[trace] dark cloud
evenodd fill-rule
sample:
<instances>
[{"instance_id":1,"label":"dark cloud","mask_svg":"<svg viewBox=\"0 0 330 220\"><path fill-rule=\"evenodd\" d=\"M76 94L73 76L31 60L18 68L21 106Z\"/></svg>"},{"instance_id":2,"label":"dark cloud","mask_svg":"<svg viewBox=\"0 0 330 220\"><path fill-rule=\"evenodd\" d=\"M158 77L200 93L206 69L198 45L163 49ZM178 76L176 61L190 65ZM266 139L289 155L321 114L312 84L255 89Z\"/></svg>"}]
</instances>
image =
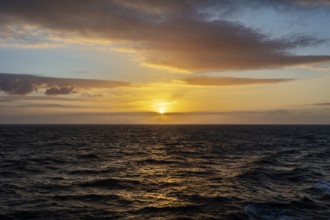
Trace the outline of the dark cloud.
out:
<instances>
[{"instance_id":1,"label":"dark cloud","mask_svg":"<svg viewBox=\"0 0 330 220\"><path fill-rule=\"evenodd\" d=\"M19 94L17 95L27 94L32 92L36 90L36 88L33 81L29 76L19 75L4 74L0 74L0 90L1 90L9 94Z\"/></svg>"},{"instance_id":2,"label":"dark cloud","mask_svg":"<svg viewBox=\"0 0 330 220\"><path fill-rule=\"evenodd\" d=\"M174 67L191 71L215 71L276 68L294 65L326 62L330 62L330 56L324 56L294 55L293 50L300 47L312 46L325 41L308 36L300 36L292 38L272 39L254 29L223 19L210 20L213 13L229 13L243 7L262 7L311 8L322 5L328 5L328 1L300 1L290 0L268 1L254 0L249 1L209 0L202 1L194 0L169 0L165 1L159 0L114 0L110 1L100 0L59 0L55 1L49 0L0 0L0 18L4 18L2 24L28 24L40 26L48 30L55 30L65 34L73 34L88 38L101 38L123 43L143 54L144 61L151 64ZM25 88L27 91L32 88Z\"/></svg>"},{"instance_id":3,"label":"dark cloud","mask_svg":"<svg viewBox=\"0 0 330 220\"><path fill-rule=\"evenodd\" d=\"M245 110L241 111L229 111L225 112L215 111L201 111L183 112L167 112L162 115L169 116L200 116L205 115L209 116L214 115L249 115L260 114L260 112L258 111L248 111Z\"/></svg>"},{"instance_id":4,"label":"dark cloud","mask_svg":"<svg viewBox=\"0 0 330 220\"><path fill-rule=\"evenodd\" d=\"M14 108L20 109L25 108L23 109L32 108L32 109L39 108L60 108L64 109L79 108L79 109L86 108L90 109L94 107L79 105L73 105L55 104L20 104L18 105L11 105L13 106L7 105L0 105L0 109L1 108L16 109Z\"/></svg>"},{"instance_id":5,"label":"dark cloud","mask_svg":"<svg viewBox=\"0 0 330 220\"><path fill-rule=\"evenodd\" d=\"M117 81L103 80L85 79L63 78L45 77L29 75L17 74L6 74L0 73L0 90L8 94L13 95L25 95L31 93L40 89L45 89L45 95L64 95L74 93L78 90L81 89L106 88L112 88L124 86L128 86L130 84L126 82Z\"/></svg>"},{"instance_id":6,"label":"dark cloud","mask_svg":"<svg viewBox=\"0 0 330 220\"><path fill-rule=\"evenodd\" d=\"M46 96L38 96L28 95L30 96L22 95L2 95L4 96L0 96L0 103L8 103L22 101L29 101L27 102L34 101L38 101L36 102L43 101L63 101L67 102L80 101L85 101L82 99L75 98L69 97L71 98L65 97Z\"/></svg>"},{"instance_id":7,"label":"dark cloud","mask_svg":"<svg viewBox=\"0 0 330 220\"><path fill-rule=\"evenodd\" d=\"M317 103L311 105L318 106L325 106L330 105L330 101L329 103Z\"/></svg>"},{"instance_id":8,"label":"dark cloud","mask_svg":"<svg viewBox=\"0 0 330 220\"><path fill-rule=\"evenodd\" d=\"M56 86L46 89L45 94L48 95L65 95L70 94L75 92L73 86L61 87Z\"/></svg>"},{"instance_id":9,"label":"dark cloud","mask_svg":"<svg viewBox=\"0 0 330 220\"><path fill-rule=\"evenodd\" d=\"M202 76L198 76L196 77L191 77L183 79L181 80L184 82L190 85L211 86L226 86L243 85L264 84L268 84L286 82L294 80L295 79L264 79L246 78L226 77L218 77Z\"/></svg>"}]
</instances>

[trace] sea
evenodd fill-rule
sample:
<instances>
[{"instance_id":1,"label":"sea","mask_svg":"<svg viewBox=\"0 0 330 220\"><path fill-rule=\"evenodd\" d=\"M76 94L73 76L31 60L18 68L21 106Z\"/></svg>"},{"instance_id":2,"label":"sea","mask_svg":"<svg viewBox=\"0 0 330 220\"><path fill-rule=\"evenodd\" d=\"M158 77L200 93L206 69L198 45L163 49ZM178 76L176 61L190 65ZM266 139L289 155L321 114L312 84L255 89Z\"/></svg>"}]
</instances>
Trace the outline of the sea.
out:
<instances>
[{"instance_id":1,"label":"sea","mask_svg":"<svg viewBox=\"0 0 330 220\"><path fill-rule=\"evenodd\" d=\"M50 220L101 219L202 219L287 220L330 220L330 126L299 125L0 125L0 220L23 219Z\"/></svg>"}]
</instances>

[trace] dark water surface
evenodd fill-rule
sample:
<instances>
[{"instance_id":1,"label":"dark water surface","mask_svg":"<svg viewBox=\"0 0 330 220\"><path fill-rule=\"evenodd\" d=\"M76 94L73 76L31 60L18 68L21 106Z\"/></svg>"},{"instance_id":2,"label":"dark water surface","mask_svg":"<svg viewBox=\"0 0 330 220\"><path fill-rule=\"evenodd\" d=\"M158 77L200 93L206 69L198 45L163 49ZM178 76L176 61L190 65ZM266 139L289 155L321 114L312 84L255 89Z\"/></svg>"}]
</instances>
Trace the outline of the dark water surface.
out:
<instances>
[{"instance_id":1,"label":"dark water surface","mask_svg":"<svg viewBox=\"0 0 330 220\"><path fill-rule=\"evenodd\" d=\"M299 219L330 219L330 126L136 126L127 125L105 126L44 126L9 126L1 125L0 133L0 219L258 219L294 220Z\"/></svg>"}]
</instances>

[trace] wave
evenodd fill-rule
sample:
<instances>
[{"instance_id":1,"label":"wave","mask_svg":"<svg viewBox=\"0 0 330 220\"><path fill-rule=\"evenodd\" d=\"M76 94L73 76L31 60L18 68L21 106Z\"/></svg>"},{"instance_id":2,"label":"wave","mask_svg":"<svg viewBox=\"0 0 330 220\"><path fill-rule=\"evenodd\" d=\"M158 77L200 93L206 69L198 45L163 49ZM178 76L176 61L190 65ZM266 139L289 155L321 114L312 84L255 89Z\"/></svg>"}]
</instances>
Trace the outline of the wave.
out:
<instances>
[{"instance_id":1,"label":"wave","mask_svg":"<svg viewBox=\"0 0 330 220\"><path fill-rule=\"evenodd\" d=\"M324 176L321 172L313 170L309 168L296 168L289 170L283 170L268 168L256 168L249 170L238 175L237 178L255 182L257 181L262 183L263 182L274 182L272 183L281 182L285 182L285 181L293 183L294 182L299 182L317 178L321 178Z\"/></svg>"},{"instance_id":2,"label":"wave","mask_svg":"<svg viewBox=\"0 0 330 220\"><path fill-rule=\"evenodd\" d=\"M133 188L139 186L137 185L141 185L141 182L136 180L122 179L106 178L108 179L100 179L83 182L78 184L79 186L83 187L87 187L106 188L112 189L125 188Z\"/></svg>"},{"instance_id":3,"label":"wave","mask_svg":"<svg viewBox=\"0 0 330 220\"><path fill-rule=\"evenodd\" d=\"M187 195L186 194L185 199L193 203L198 204L206 204L210 203L212 204L227 203L235 201L237 202L240 200L237 198L231 198L218 196L214 197L208 196L204 196L196 194L194 195Z\"/></svg>"},{"instance_id":4,"label":"wave","mask_svg":"<svg viewBox=\"0 0 330 220\"><path fill-rule=\"evenodd\" d=\"M132 203L131 201L127 200L120 196L111 194L77 194L66 194L62 195L56 195L52 198L59 201L70 201L74 200L75 201L92 202L99 203L101 200L103 204L105 201L111 201L117 203L124 204L128 205Z\"/></svg>"},{"instance_id":5,"label":"wave","mask_svg":"<svg viewBox=\"0 0 330 220\"><path fill-rule=\"evenodd\" d=\"M315 186L317 188L325 192L330 194L330 182L322 181L320 181L316 183Z\"/></svg>"},{"instance_id":6,"label":"wave","mask_svg":"<svg viewBox=\"0 0 330 220\"><path fill-rule=\"evenodd\" d=\"M76 175L96 175L107 174L113 172L113 170L109 168L110 169L102 169L104 170L100 169L96 170L92 169L78 169L70 170L66 171L67 174Z\"/></svg>"},{"instance_id":7,"label":"wave","mask_svg":"<svg viewBox=\"0 0 330 220\"><path fill-rule=\"evenodd\" d=\"M329 126L181 126L48 126L28 126L0 127L0 149L0 219L182 219L217 219L298 220L330 220L330 144ZM10 134L7 138L1 134Z\"/></svg>"},{"instance_id":8,"label":"wave","mask_svg":"<svg viewBox=\"0 0 330 220\"><path fill-rule=\"evenodd\" d=\"M244 213L248 216L249 220L301 220L303 219L293 215L287 213L287 210L285 210L285 206L279 207L275 207L274 205L266 204L249 204L244 207Z\"/></svg>"},{"instance_id":9,"label":"wave","mask_svg":"<svg viewBox=\"0 0 330 220\"><path fill-rule=\"evenodd\" d=\"M173 206L157 207L153 207L151 206L145 207L136 211L138 213L142 213L159 212L181 212L185 213L190 212L198 212L199 210L199 206L193 205L182 205L180 206Z\"/></svg>"},{"instance_id":10,"label":"wave","mask_svg":"<svg viewBox=\"0 0 330 220\"><path fill-rule=\"evenodd\" d=\"M87 153L85 154L81 154L77 155L77 157L85 160L91 160L89 159L96 160L102 158L98 155L94 153Z\"/></svg>"},{"instance_id":11,"label":"wave","mask_svg":"<svg viewBox=\"0 0 330 220\"><path fill-rule=\"evenodd\" d=\"M167 165L174 164L178 163L178 161L162 160L150 159L147 159L138 161L140 163L152 164L159 165Z\"/></svg>"}]
</instances>

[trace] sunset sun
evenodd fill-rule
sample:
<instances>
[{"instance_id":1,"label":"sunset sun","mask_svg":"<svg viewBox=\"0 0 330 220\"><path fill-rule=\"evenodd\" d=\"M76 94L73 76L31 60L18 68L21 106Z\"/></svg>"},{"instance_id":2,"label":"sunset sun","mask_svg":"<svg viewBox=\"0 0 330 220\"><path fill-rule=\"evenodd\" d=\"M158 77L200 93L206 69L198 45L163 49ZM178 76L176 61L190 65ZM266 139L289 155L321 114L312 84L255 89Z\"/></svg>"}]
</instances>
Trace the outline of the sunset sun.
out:
<instances>
[{"instance_id":1,"label":"sunset sun","mask_svg":"<svg viewBox=\"0 0 330 220\"><path fill-rule=\"evenodd\" d=\"M173 105L176 102L171 102L163 100L157 100L153 102L152 106L157 113L161 115L162 115L168 112L172 109Z\"/></svg>"}]
</instances>

